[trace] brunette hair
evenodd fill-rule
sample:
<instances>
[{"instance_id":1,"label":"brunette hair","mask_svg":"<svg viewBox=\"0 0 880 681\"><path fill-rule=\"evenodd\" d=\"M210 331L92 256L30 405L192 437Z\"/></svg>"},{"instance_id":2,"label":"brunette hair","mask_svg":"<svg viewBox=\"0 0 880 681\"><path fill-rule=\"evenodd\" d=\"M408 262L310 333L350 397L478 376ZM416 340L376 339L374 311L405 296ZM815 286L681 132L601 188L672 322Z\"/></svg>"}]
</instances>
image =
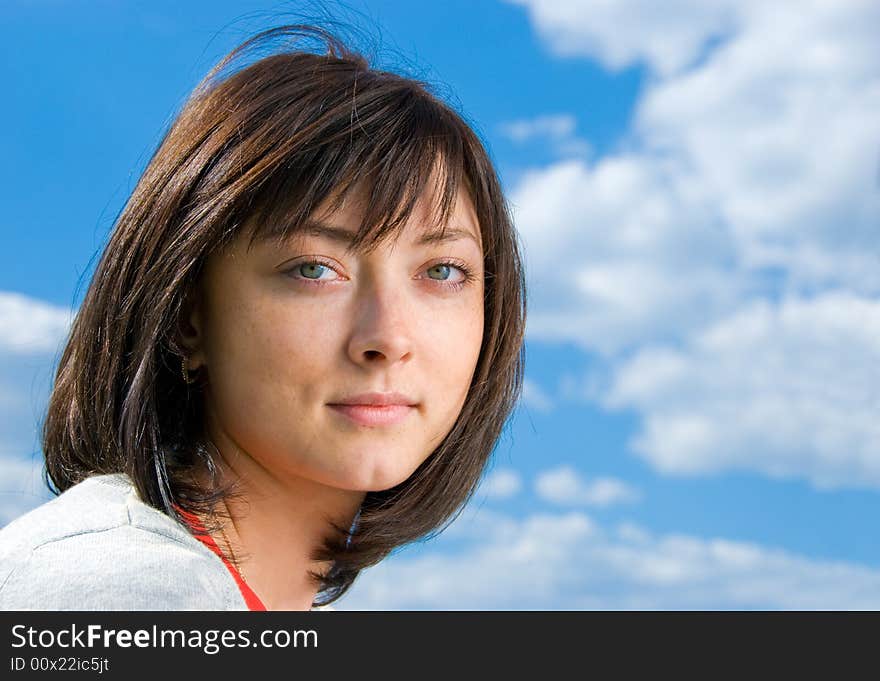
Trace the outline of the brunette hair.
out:
<instances>
[{"instance_id":1,"label":"brunette hair","mask_svg":"<svg viewBox=\"0 0 880 681\"><path fill-rule=\"evenodd\" d=\"M367 492L353 528L338 528L312 556L334 566L326 575L311 575L320 585L314 605L330 604L348 589L362 569L374 565L399 546L442 531L471 497L506 421L521 394L524 367L525 281L518 240L496 171L479 138L456 111L436 96L428 83L377 69L328 30L313 25L295 24L262 31L233 50L199 84L165 134L118 219L92 279L59 362L42 432L47 484L56 495L93 474L128 473L143 500L183 524L181 512L213 515L220 499L235 493L234 486L205 489L192 475L201 466L214 473L212 445L204 439L201 392L206 376L188 385L181 376L181 320L208 255L228 245L246 226L252 239L283 238L299 231L314 208L330 197L338 207L348 192L363 186L370 190L367 212L350 249L368 249L402 228L426 188L435 198L437 224L446 225L459 189L467 189L478 217L484 251L484 334L474 377L460 415L445 439L407 480L387 490ZM317 36L326 46L325 54L286 47L238 69L229 67L277 39L289 40Z\"/></svg>"}]
</instances>

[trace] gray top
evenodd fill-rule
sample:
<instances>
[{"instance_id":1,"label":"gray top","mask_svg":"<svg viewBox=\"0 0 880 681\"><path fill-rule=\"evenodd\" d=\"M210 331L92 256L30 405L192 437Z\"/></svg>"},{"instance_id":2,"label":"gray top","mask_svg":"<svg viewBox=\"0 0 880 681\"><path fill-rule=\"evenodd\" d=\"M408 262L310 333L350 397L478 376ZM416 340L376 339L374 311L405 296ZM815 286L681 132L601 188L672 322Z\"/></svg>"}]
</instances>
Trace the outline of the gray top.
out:
<instances>
[{"instance_id":1,"label":"gray top","mask_svg":"<svg viewBox=\"0 0 880 681\"><path fill-rule=\"evenodd\" d=\"M123 474L91 476L53 499L15 519L0 530L0 610L249 610L237 584L223 561L206 546L166 515L141 501L130 479Z\"/></svg>"}]
</instances>

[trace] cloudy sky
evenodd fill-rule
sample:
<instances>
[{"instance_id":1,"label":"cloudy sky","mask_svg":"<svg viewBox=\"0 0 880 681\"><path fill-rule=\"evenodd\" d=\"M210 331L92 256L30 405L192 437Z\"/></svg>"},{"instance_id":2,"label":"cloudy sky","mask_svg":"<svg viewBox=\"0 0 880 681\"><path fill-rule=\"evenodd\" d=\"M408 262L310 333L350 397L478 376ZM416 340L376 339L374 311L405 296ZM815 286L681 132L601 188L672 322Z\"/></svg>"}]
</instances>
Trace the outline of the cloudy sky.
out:
<instances>
[{"instance_id":1,"label":"cloudy sky","mask_svg":"<svg viewBox=\"0 0 880 681\"><path fill-rule=\"evenodd\" d=\"M525 250L529 293L526 388L476 497L440 537L409 547L362 575L338 609L880 609L880 235L880 5L872 0L653 2L634 0L461 0L421 3L362 0L328 5L380 44L374 64L424 78L474 126L497 163ZM253 30L280 23L303 3L11 0L0 11L0 71L8 104L0 110L2 195L0 267L0 526L50 497L40 484L39 427L60 348L112 225L176 109L213 62Z\"/></svg>"}]
</instances>

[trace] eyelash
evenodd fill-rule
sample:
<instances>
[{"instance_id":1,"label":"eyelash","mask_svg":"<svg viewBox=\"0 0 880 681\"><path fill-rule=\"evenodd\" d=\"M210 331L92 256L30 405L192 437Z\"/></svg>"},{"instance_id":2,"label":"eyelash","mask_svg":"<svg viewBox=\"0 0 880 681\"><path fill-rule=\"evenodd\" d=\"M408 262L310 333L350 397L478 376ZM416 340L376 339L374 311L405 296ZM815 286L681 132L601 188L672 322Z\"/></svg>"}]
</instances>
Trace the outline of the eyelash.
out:
<instances>
[{"instance_id":1,"label":"eyelash","mask_svg":"<svg viewBox=\"0 0 880 681\"><path fill-rule=\"evenodd\" d=\"M475 278L469 268L461 262L453 260L447 260L433 264L425 269L431 269L442 266L451 266L461 271L463 275L462 281L448 283L441 280L431 280L438 283L443 288L453 291L459 291L474 281ZM335 270L332 263L319 258L310 259L298 262L289 269L285 271L285 274L292 276L301 266L317 264ZM324 286L331 282L294 277L297 281L304 282L308 285L319 286Z\"/></svg>"}]
</instances>

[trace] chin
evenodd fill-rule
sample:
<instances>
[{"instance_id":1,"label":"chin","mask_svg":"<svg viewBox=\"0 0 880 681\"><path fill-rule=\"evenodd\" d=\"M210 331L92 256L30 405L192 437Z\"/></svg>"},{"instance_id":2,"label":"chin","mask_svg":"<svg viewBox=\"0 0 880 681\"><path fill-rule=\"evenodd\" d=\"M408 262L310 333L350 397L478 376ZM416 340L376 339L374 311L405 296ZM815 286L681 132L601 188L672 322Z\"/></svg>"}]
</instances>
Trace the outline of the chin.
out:
<instances>
[{"instance_id":1,"label":"chin","mask_svg":"<svg viewBox=\"0 0 880 681\"><path fill-rule=\"evenodd\" d=\"M379 468L370 470L358 471L350 471L350 475L338 480L337 487L352 491L367 492L378 492L392 488L408 479L412 475L413 470Z\"/></svg>"}]
</instances>

